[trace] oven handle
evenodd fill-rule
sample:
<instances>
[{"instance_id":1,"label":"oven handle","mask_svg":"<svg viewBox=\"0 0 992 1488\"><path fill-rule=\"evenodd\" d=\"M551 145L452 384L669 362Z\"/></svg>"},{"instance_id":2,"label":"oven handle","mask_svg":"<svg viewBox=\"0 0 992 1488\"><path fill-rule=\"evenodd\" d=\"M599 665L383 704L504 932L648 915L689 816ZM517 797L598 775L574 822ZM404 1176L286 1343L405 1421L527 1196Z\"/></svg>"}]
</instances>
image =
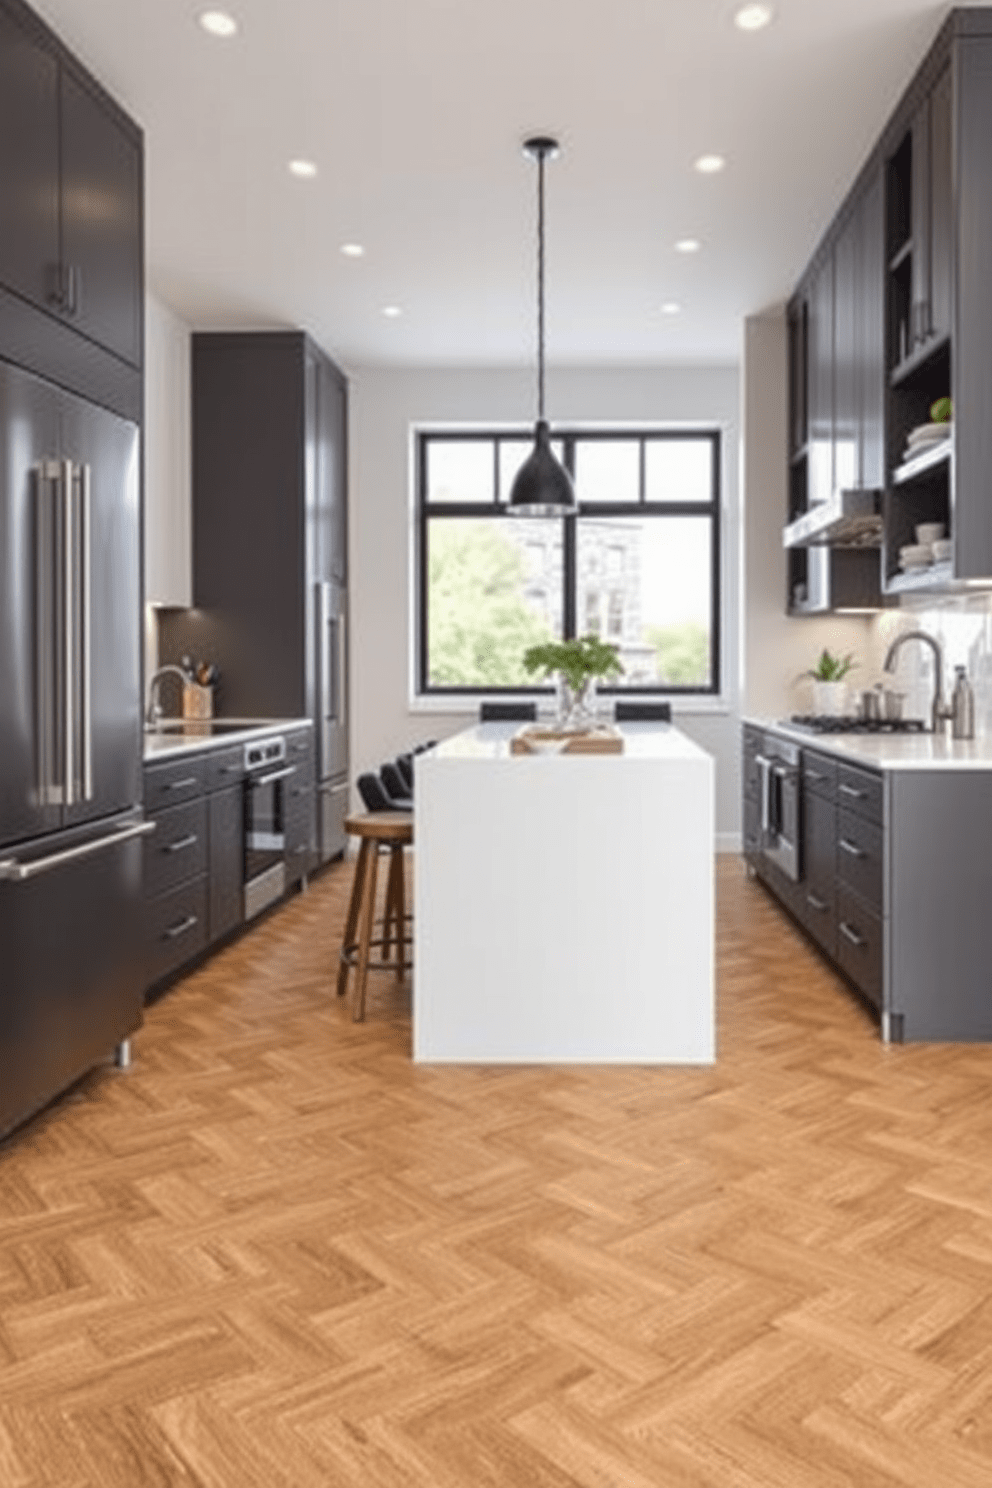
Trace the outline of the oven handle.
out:
<instances>
[{"instance_id":1,"label":"oven handle","mask_svg":"<svg viewBox=\"0 0 992 1488\"><path fill-rule=\"evenodd\" d=\"M263 787L289 777L296 773L297 766L293 765L266 775L257 777L249 775L246 781L250 787Z\"/></svg>"}]
</instances>

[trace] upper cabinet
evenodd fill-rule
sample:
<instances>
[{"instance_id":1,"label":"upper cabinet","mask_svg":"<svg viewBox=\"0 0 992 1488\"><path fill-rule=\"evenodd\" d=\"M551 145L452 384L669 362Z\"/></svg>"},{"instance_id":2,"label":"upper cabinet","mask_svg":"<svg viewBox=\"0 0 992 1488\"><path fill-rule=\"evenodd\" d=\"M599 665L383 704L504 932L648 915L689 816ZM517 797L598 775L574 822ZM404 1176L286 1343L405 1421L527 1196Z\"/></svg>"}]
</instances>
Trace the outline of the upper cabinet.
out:
<instances>
[{"instance_id":1,"label":"upper cabinet","mask_svg":"<svg viewBox=\"0 0 992 1488\"><path fill-rule=\"evenodd\" d=\"M881 174L870 174L846 209L835 231L806 274L789 307L790 415L789 523L814 518L813 542L804 536L793 546L787 531L790 612L812 615L836 608L873 608L883 603L879 582L880 494L884 476L883 421L884 381L883 354L884 317L883 204ZM819 527L829 516L833 526L847 522L844 540L825 541Z\"/></svg>"},{"instance_id":2,"label":"upper cabinet","mask_svg":"<svg viewBox=\"0 0 992 1488\"><path fill-rule=\"evenodd\" d=\"M992 298L987 290L992 251L992 178L987 167L992 124L992 8L952 10L806 272L790 305L789 527L790 608L809 608L811 587L801 574L814 560L791 543L828 543L833 555L847 544L878 543L881 593L889 599L907 591L952 589L966 581L992 583L992 510L986 496L992 460ZM909 556L922 525L945 532L937 551ZM953 399L954 419L944 430L929 428L931 406L945 396ZM882 492L877 516L869 510L869 492ZM818 608L842 604L832 593L825 606L821 592ZM859 492L847 506L839 497ZM814 509L824 502L821 523Z\"/></svg>"},{"instance_id":3,"label":"upper cabinet","mask_svg":"<svg viewBox=\"0 0 992 1488\"><path fill-rule=\"evenodd\" d=\"M140 367L142 347L142 143L140 131L82 70L25 6L10 0L0 3L0 260L0 286L133 367ZM34 339L44 342L44 330Z\"/></svg>"}]
</instances>

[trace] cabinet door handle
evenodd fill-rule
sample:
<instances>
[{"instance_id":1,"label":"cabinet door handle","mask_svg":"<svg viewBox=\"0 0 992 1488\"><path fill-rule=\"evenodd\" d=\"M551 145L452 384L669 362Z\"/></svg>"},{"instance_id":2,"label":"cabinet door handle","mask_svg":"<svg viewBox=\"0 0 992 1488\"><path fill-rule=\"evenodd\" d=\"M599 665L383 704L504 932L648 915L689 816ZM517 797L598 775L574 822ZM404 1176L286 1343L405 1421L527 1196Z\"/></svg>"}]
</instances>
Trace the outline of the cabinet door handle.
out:
<instances>
[{"instance_id":1,"label":"cabinet door handle","mask_svg":"<svg viewBox=\"0 0 992 1488\"><path fill-rule=\"evenodd\" d=\"M175 853L189 848L195 846L199 839L197 834L191 834L176 841L163 846L163 851L170 853Z\"/></svg>"},{"instance_id":2,"label":"cabinet door handle","mask_svg":"<svg viewBox=\"0 0 992 1488\"><path fill-rule=\"evenodd\" d=\"M839 787L840 791L845 794L856 799L863 799L867 796L865 791L852 787L842 782Z\"/></svg>"},{"instance_id":3,"label":"cabinet door handle","mask_svg":"<svg viewBox=\"0 0 992 1488\"><path fill-rule=\"evenodd\" d=\"M198 917L195 915L189 915L183 920L165 930L163 934L163 939L170 940L176 939L187 933L195 927L198 923Z\"/></svg>"},{"instance_id":4,"label":"cabinet door handle","mask_svg":"<svg viewBox=\"0 0 992 1488\"><path fill-rule=\"evenodd\" d=\"M827 779L825 773L812 770L807 766L804 772L806 780L817 781Z\"/></svg>"},{"instance_id":5,"label":"cabinet door handle","mask_svg":"<svg viewBox=\"0 0 992 1488\"><path fill-rule=\"evenodd\" d=\"M827 910L828 906L827 902L821 899L817 896L811 893L807 893L807 902L810 907L818 912L823 912Z\"/></svg>"},{"instance_id":6,"label":"cabinet door handle","mask_svg":"<svg viewBox=\"0 0 992 1488\"><path fill-rule=\"evenodd\" d=\"M183 779L169 783L165 788L170 791L176 791L186 789L197 786L200 783L198 777L188 777Z\"/></svg>"},{"instance_id":7,"label":"cabinet door handle","mask_svg":"<svg viewBox=\"0 0 992 1488\"><path fill-rule=\"evenodd\" d=\"M839 926L840 933L855 947L863 947L866 943L863 937L852 927L842 920Z\"/></svg>"},{"instance_id":8,"label":"cabinet door handle","mask_svg":"<svg viewBox=\"0 0 992 1488\"><path fill-rule=\"evenodd\" d=\"M866 853L859 847L845 838L839 840L839 847L853 857L860 859L865 857Z\"/></svg>"}]
</instances>

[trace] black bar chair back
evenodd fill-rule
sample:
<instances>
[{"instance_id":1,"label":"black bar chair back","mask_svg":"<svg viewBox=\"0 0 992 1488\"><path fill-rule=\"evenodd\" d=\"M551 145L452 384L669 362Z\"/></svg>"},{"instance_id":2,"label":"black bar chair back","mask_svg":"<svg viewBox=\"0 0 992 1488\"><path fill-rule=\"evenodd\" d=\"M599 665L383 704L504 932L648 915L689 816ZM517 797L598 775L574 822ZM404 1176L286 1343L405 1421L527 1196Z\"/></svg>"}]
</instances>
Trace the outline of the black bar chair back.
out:
<instances>
[{"instance_id":1,"label":"black bar chair back","mask_svg":"<svg viewBox=\"0 0 992 1488\"><path fill-rule=\"evenodd\" d=\"M479 723L502 721L519 722L534 722L537 718L537 702L516 702L482 701L479 708Z\"/></svg>"},{"instance_id":2,"label":"black bar chair back","mask_svg":"<svg viewBox=\"0 0 992 1488\"><path fill-rule=\"evenodd\" d=\"M625 700L616 700L613 718L617 722L649 721L671 723L671 704L667 702L641 702Z\"/></svg>"},{"instance_id":3,"label":"black bar chair back","mask_svg":"<svg viewBox=\"0 0 992 1488\"><path fill-rule=\"evenodd\" d=\"M406 805L412 800L412 791L398 768L395 764L387 762L380 766L380 779L388 794L397 805Z\"/></svg>"}]
</instances>

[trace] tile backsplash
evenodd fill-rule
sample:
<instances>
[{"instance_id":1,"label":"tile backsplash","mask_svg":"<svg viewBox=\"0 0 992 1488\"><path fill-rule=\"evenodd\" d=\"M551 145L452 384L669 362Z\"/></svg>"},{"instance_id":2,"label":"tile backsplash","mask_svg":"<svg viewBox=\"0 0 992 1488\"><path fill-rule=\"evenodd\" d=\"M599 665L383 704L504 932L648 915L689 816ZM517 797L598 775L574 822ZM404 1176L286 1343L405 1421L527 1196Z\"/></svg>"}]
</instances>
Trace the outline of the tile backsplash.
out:
<instances>
[{"instance_id":1,"label":"tile backsplash","mask_svg":"<svg viewBox=\"0 0 992 1488\"><path fill-rule=\"evenodd\" d=\"M983 592L935 601L922 600L879 615L873 623L871 655L851 680L855 688L869 687L877 680L906 693L904 716L929 719L933 685L933 659L928 647L910 642L901 649L895 674L889 677L882 671L886 650L899 632L918 628L932 635L942 648L945 662L944 692L948 701L953 684L955 666L965 665L975 696L976 734L992 736L992 593Z\"/></svg>"}]
</instances>

